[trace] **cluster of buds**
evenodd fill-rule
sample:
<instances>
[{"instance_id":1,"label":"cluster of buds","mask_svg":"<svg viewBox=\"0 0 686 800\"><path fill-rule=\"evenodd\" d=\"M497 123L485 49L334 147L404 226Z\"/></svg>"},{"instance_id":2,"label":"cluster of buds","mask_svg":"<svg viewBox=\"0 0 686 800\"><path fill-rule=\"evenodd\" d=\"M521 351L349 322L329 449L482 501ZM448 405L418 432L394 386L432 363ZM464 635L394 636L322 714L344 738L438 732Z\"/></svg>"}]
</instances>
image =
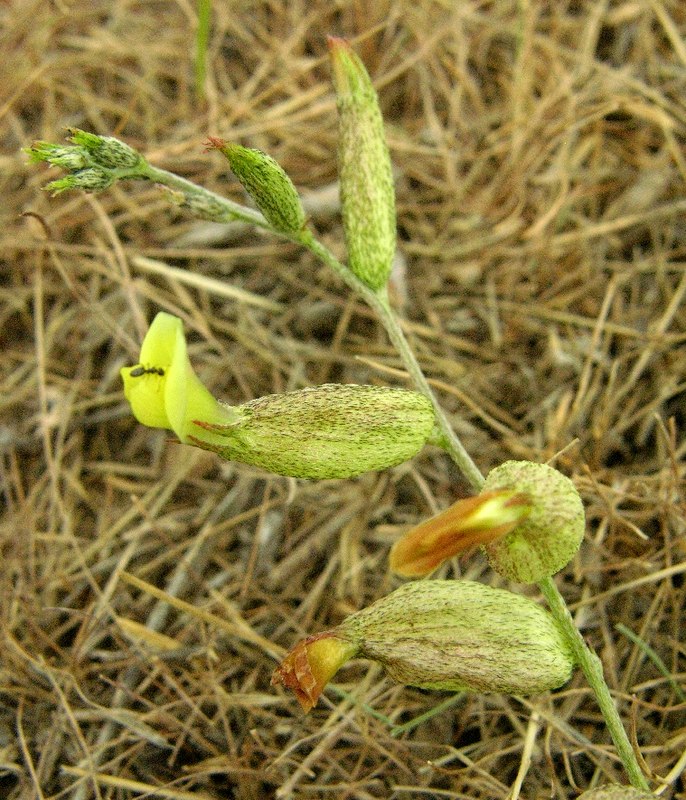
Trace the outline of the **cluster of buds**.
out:
<instances>
[{"instance_id":1,"label":"cluster of buds","mask_svg":"<svg viewBox=\"0 0 686 800\"><path fill-rule=\"evenodd\" d=\"M71 145L59 145L44 141L36 141L26 150L32 162L44 162L64 169L68 174L64 177L48 183L44 188L56 195L66 190L77 189L92 192L104 190L120 179L140 177L146 164L142 156L127 144L113 137L101 136L78 129L69 129Z\"/></svg>"},{"instance_id":2,"label":"cluster of buds","mask_svg":"<svg viewBox=\"0 0 686 800\"><path fill-rule=\"evenodd\" d=\"M125 393L136 418L145 425L173 430L182 442L215 452L224 458L260 467L272 473L309 479L346 478L396 465L411 458L436 437L434 412L430 402L422 395L412 391L385 387L330 384L261 398L233 407L215 399L198 378L189 362L182 322L178 317L162 312L156 316L142 344L138 364L121 369Z\"/></svg>"}]
</instances>

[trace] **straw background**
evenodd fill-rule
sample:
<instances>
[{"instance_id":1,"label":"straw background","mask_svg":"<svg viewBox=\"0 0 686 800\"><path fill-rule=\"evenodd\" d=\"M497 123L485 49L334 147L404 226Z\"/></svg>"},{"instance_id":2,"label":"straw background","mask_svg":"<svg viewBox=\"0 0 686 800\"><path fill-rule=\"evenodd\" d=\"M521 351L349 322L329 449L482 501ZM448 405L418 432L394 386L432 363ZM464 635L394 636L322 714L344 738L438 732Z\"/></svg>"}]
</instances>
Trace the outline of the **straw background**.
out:
<instances>
[{"instance_id":1,"label":"straw background","mask_svg":"<svg viewBox=\"0 0 686 800\"><path fill-rule=\"evenodd\" d=\"M599 713L581 674L555 694L526 698L472 695L394 737L390 728L414 719L448 698L392 684L375 665L357 660L340 672L332 688L306 717L291 695L268 684L277 659L301 637L326 629L398 585L387 566L388 548L402 532L469 491L444 454L428 447L412 463L350 481L294 482L195 451L135 422L124 400L118 370L135 361L147 325L159 309L184 319L192 363L216 395L232 402L330 381L407 386L403 367L371 313L327 269L297 247L246 228L225 228L193 219L152 185L122 183L98 195L67 193L53 199L40 190L58 171L30 165L20 150L36 139L62 141L66 125L119 136L161 166L242 202L246 199L220 154L202 148L209 134L261 148L280 161L306 199L312 226L341 259L345 254L336 197L336 115L324 35L350 37L377 85L396 173L400 255L391 288L413 346L465 444L484 472L507 459L551 460L576 482L588 509L587 537L576 559L556 578L584 635L598 651L621 712L663 797L686 796L685 636L686 198L686 5L680 0L403 0L374 2L255 0L213 2L204 98L195 92L193 66L197 9L192 0L15 0L0 7L0 483L0 796L9 800L366 798L571 798L594 783L624 780ZM503 585L478 552L438 573ZM536 598L535 587L513 587Z\"/></svg>"}]
</instances>

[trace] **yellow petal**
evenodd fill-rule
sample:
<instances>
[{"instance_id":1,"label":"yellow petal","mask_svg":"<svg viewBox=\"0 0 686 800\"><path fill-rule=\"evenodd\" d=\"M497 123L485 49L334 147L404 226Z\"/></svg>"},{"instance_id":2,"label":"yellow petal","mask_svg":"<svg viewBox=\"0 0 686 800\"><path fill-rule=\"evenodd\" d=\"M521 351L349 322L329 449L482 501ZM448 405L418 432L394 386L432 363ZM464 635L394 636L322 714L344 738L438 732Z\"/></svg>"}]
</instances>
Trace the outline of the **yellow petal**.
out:
<instances>
[{"instance_id":1,"label":"yellow petal","mask_svg":"<svg viewBox=\"0 0 686 800\"><path fill-rule=\"evenodd\" d=\"M167 413L165 398L169 370L180 340L183 346L183 355L185 355L185 341L183 337L182 323L180 319L160 311L156 316L145 337L140 351L140 364L123 368L120 373L123 379L125 395L137 420L146 426L169 429L173 427Z\"/></svg>"},{"instance_id":2,"label":"yellow petal","mask_svg":"<svg viewBox=\"0 0 686 800\"><path fill-rule=\"evenodd\" d=\"M142 343L139 364L121 369L125 395L137 420L146 426L172 429L182 442L187 442L189 436L199 431L194 421L221 425L229 424L236 419L229 407L219 404L199 380L190 363L181 319L162 311L156 315Z\"/></svg>"}]
</instances>

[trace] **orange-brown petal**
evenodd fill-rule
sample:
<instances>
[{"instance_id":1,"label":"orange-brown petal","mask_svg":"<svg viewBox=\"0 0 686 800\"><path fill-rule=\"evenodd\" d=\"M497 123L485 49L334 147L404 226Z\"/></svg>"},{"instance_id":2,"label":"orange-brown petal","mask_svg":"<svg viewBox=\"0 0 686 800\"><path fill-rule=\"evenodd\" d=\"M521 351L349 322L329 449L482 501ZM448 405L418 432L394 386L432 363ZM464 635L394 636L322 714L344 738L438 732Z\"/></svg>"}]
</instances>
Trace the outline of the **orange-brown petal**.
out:
<instances>
[{"instance_id":1,"label":"orange-brown petal","mask_svg":"<svg viewBox=\"0 0 686 800\"><path fill-rule=\"evenodd\" d=\"M507 490L486 492L476 496L460 500L438 515L416 526L395 543L390 552L390 566L392 571L404 577L422 577L433 571L444 561L473 546L486 544L506 534L519 524L531 512L527 496Z\"/></svg>"}]
</instances>

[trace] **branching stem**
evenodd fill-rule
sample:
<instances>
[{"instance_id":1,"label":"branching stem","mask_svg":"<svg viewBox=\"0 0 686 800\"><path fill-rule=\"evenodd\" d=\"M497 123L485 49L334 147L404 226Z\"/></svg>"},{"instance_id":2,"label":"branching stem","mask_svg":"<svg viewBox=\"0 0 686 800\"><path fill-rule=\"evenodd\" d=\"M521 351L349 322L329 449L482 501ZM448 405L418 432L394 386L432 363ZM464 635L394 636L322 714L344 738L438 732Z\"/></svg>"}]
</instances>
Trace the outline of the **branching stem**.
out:
<instances>
[{"instance_id":1,"label":"branching stem","mask_svg":"<svg viewBox=\"0 0 686 800\"><path fill-rule=\"evenodd\" d=\"M480 491L485 479L455 433L446 414L438 402L405 336L398 318L390 305L385 289L375 292L360 280L327 249L307 228L297 234L285 234L272 228L260 213L227 199L174 174L145 164L145 173L139 175L190 196L205 199L226 210L226 220L239 220L270 231L275 235L298 243L305 247L331 268L351 289L358 293L377 314L391 341L397 350L416 388L432 401L441 435L440 443L453 459L475 491ZM575 625L568 609L552 578L547 578L538 583L551 611L567 638L577 661L594 693L612 739L633 787L648 792L649 787L624 728L604 677L600 660L587 646Z\"/></svg>"}]
</instances>

